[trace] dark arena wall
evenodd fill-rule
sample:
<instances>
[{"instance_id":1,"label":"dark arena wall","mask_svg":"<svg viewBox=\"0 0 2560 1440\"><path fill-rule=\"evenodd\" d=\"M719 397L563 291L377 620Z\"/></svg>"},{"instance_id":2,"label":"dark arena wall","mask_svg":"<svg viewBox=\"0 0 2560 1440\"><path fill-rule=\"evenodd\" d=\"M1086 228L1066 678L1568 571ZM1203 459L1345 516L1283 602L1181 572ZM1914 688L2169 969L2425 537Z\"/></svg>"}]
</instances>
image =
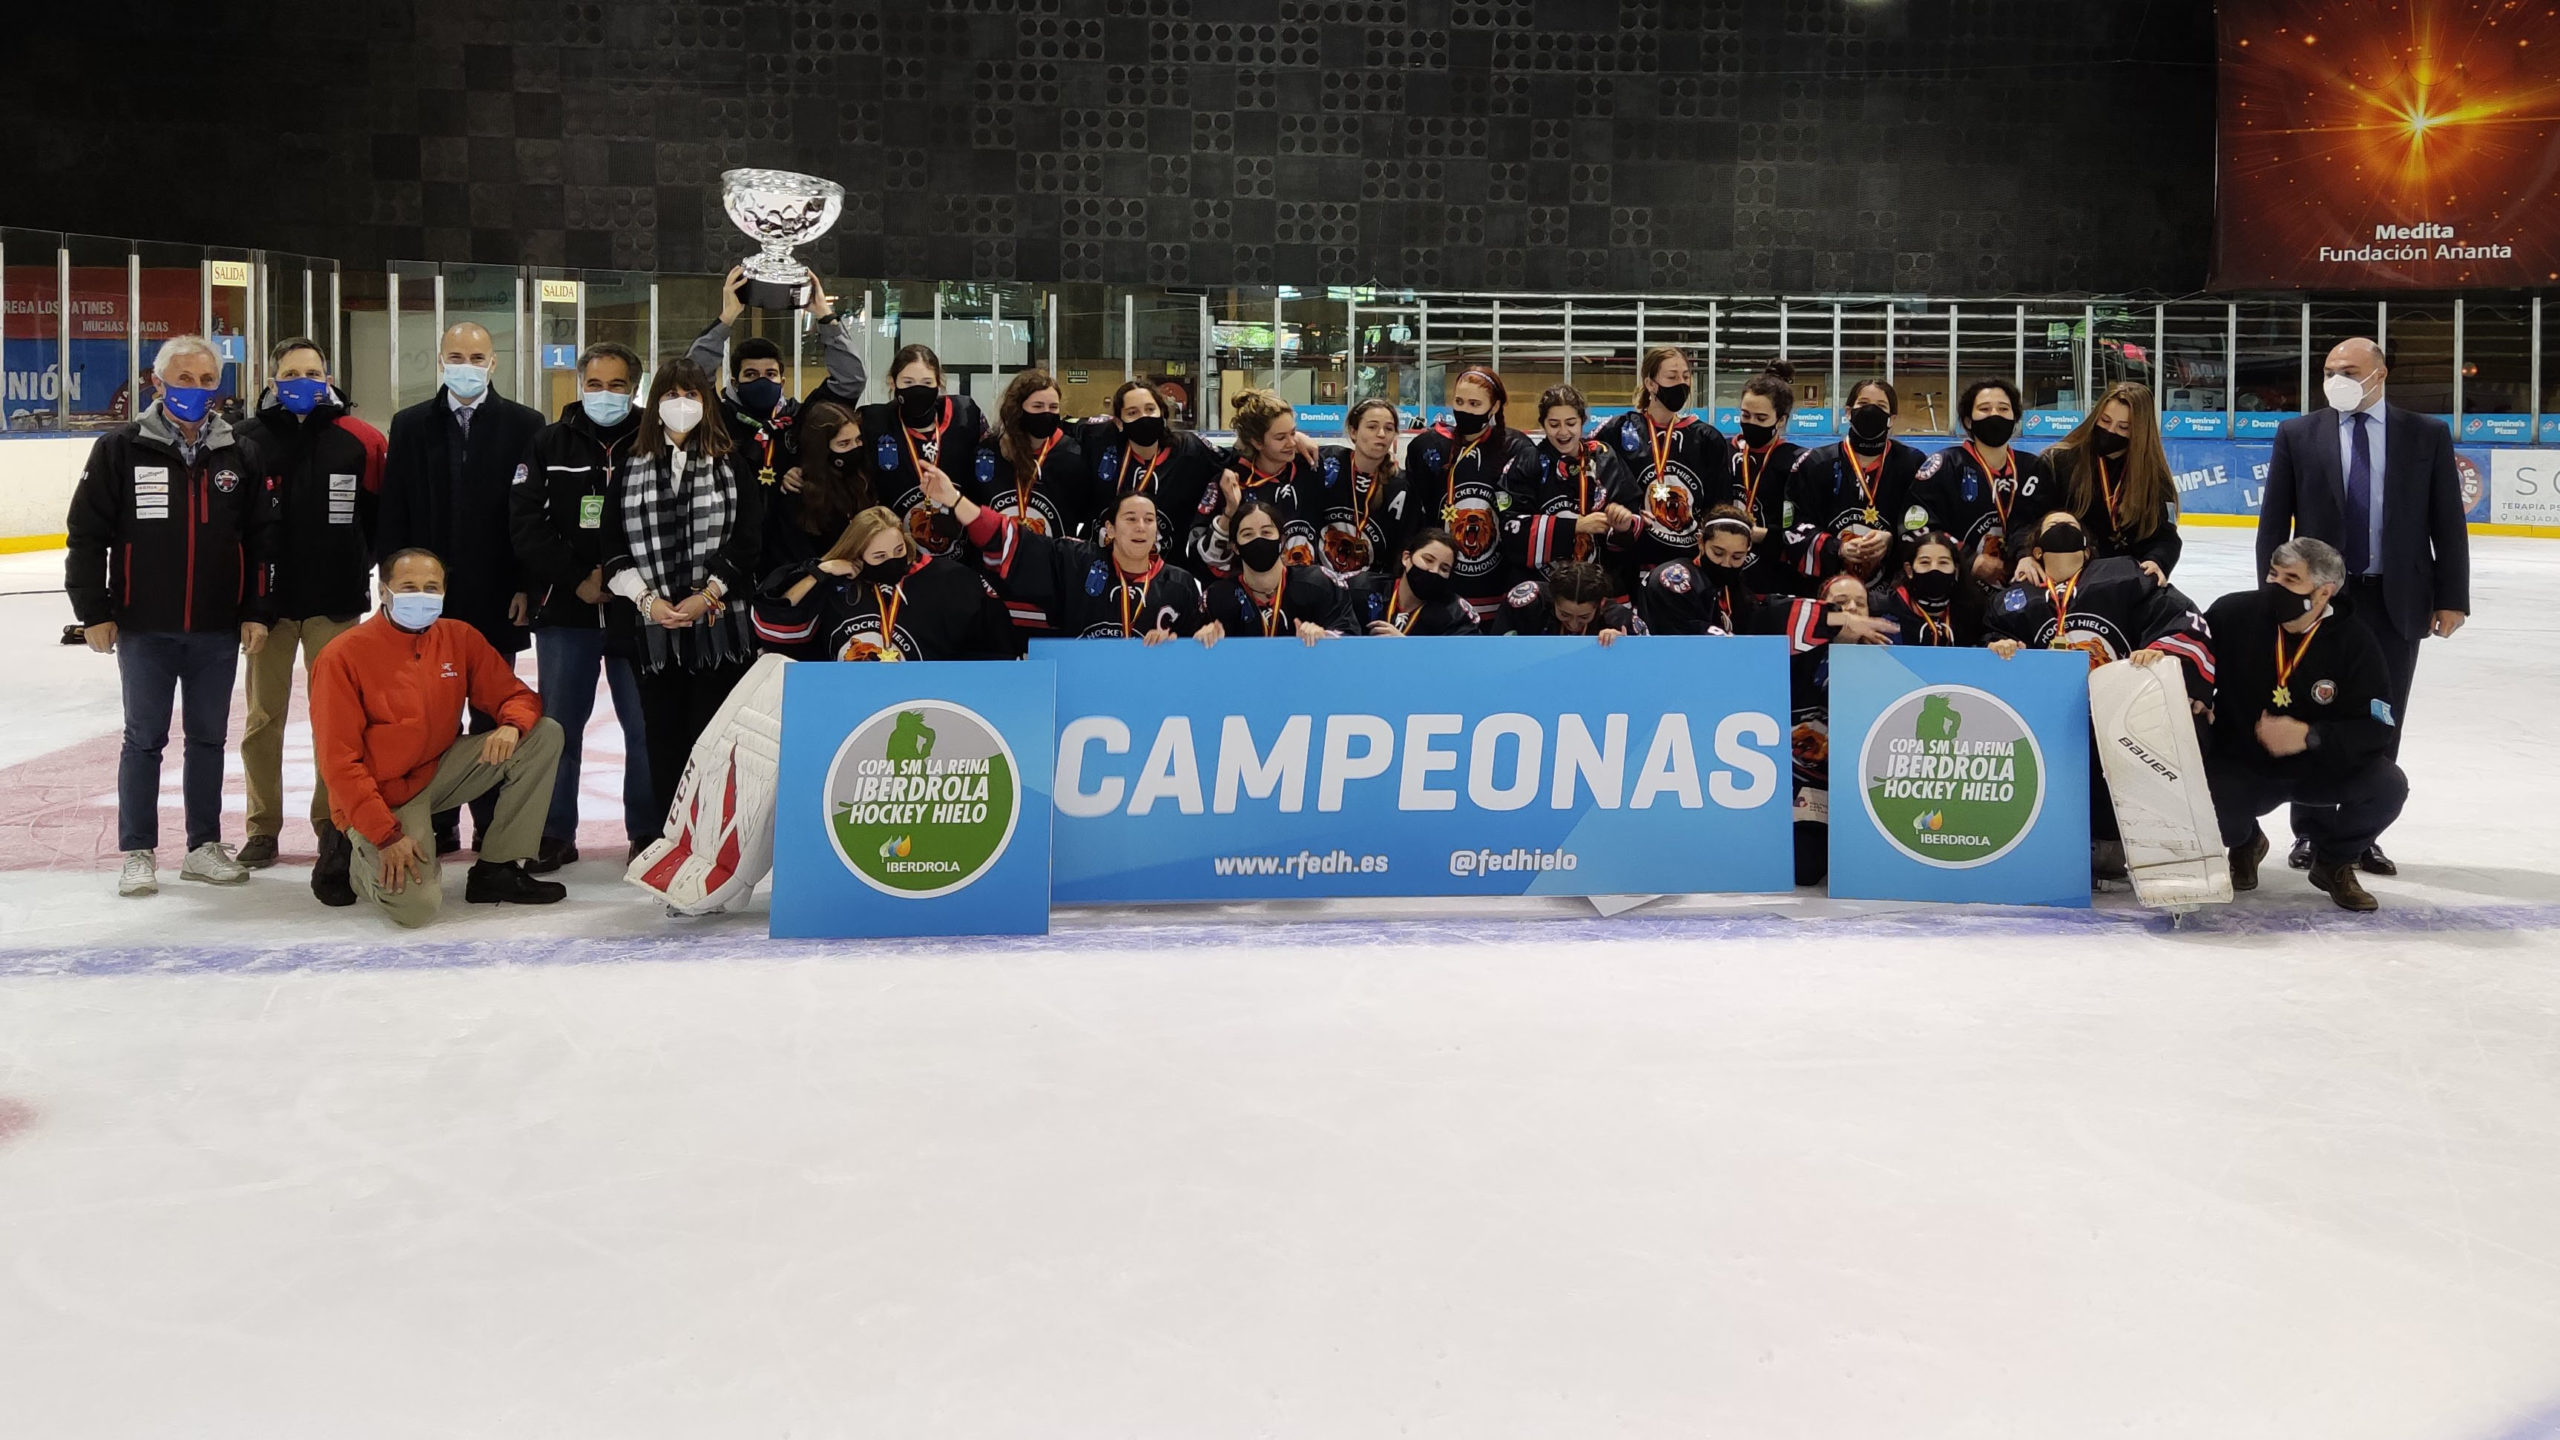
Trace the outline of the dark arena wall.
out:
<instances>
[{"instance_id":1,"label":"dark arena wall","mask_svg":"<svg viewBox=\"0 0 2560 1440\"><path fill-rule=\"evenodd\" d=\"M659 271L717 271L748 249L719 210L719 172L744 165L805 169L848 185L843 222L804 255L828 273L934 279L1546 289L2002 294L2191 292L2204 283L2212 227L2214 35L2209 5L2048 0L1360 0L939 0L700 4L395 0L341 8L152 4L30 7L12 19L11 81L0 92L13 157L1 199L13 224L306 252L364 266L393 258ZM44 83L42 56L113 55Z\"/></svg>"}]
</instances>

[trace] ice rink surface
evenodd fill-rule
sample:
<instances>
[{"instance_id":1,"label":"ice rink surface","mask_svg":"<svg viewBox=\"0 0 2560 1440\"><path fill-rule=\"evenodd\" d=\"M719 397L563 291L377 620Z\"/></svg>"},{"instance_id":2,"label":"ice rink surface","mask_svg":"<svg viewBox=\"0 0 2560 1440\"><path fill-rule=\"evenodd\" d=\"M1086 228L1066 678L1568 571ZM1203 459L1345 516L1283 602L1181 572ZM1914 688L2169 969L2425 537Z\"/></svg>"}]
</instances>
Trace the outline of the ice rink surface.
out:
<instances>
[{"instance_id":1,"label":"ice rink surface","mask_svg":"<svg viewBox=\"0 0 2560 1440\"><path fill-rule=\"evenodd\" d=\"M834 946L766 941L761 913L667 923L601 859L571 869L572 900L545 912L462 907L414 937L309 899L306 826L289 822L286 863L233 892L177 883L174 808L156 900L116 899L111 812L118 695L112 661L52 643L68 610L58 592L0 597L0 796L0 1401L5 1436L1173 1436L1956 1436L2539 1440L2560 1435L2560 779L2548 739L2560 665L2541 621L2560 586L2560 544L2477 539L2474 624L2423 653L2405 758L2415 787L2377 917L2348 917L2275 862L2261 892L2176 932L2114 896L2089 913L1930 909L1795 899L1665 901L1607 921L1575 903L1323 905L1064 913L1046 941ZM2201 603L2252 581L2245 531L2191 530L2180 582ZM590 738L588 853L615 855L609 719ZM0 558L0 592L59 587L59 555Z\"/></svg>"}]
</instances>

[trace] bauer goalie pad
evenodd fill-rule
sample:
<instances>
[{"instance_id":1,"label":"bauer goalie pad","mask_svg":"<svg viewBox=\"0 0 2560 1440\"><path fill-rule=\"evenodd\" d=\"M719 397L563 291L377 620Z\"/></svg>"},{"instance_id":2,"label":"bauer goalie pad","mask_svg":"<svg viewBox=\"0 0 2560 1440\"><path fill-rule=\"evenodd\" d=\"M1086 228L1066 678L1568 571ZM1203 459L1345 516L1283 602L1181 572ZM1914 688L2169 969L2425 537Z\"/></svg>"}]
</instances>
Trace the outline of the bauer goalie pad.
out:
<instances>
[{"instance_id":1,"label":"bauer goalie pad","mask_svg":"<svg viewBox=\"0 0 2560 1440\"><path fill-rule=\"evenodd\" d=\"M2146 668L2122 660L2096 668L2089 675L2090 712L2100 763L2112 797L2128 868L2140 904L2182 910L2232 900L2231 881L2188 696L2182 660L2174 657Z\"/></svg>"},{"instance_id":2,"label":"bauer goalie pad","mask_svg":"<svg viewBox=\"0 0 2560 1440\"><path fill-rule=\"evenodd\" d=\"M685 915L711 914L748 895L772 867L773 815L778 780L783 683L790 661L776 654L760 658L738 683L695 744L669 810L665 832L629 865L625 878Z\"/></svg>"}]
</instances>

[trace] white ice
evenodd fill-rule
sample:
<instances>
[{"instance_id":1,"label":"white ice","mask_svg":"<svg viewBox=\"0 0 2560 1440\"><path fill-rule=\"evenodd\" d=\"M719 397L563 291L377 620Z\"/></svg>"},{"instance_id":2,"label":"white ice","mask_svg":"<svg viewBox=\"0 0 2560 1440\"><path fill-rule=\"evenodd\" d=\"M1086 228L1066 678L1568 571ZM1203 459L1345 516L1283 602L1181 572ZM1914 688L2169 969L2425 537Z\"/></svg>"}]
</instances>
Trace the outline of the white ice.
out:
<instances>
[{"instance_id":1,"label":"white ice","mask_svg":"<svg viewBox=\"0 0 2560 1440\"><path fill-rule=\"evenodd\" d=\"M0 872L0 1437L140 1436L2089 1436L2507 1440L2560 1436L2560 777L2542 736L2560 681L2540 620L2560 581L2560 546L2481 539L2473 626L2423 657L2406 757L2416 788L2378 918L2346 917L2276 863L2262 891L2178 934L2116 899L2083 916L1772 900L1663 902L1608 921L1557 901L1066 913L1048 941L965 945L773 945L758 913L672 927L592 860L553 911L453 911L416 938L313 904L290 866L229 892L175 882L153 901L117 901L111 867ZM62 600L0 597L0 768L23 777L117 727L112 662L52 644ZM2182 580L2200 600L2249 582L2245 531L2192 530ZM0 560L0 592L58 584L58 556Z\"/></svg>"}]
</instances>

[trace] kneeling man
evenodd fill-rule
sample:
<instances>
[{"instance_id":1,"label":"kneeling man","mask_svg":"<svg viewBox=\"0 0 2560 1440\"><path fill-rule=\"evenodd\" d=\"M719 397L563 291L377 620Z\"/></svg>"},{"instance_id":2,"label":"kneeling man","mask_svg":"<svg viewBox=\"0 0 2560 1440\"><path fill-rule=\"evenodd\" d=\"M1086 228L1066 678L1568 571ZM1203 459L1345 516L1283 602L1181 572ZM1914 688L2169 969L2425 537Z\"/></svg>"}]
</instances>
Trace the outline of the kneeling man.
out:
<instances>
[{"instance_id":1,"label":"kneeling man","mask_svg":"<svg viewBox=\"0 0 2560 1440\"><path fill-rule=\"evenodd\" d=\"M393 553L380 566L385 602L377 615L341 635L311 664L311 709L317 766L327 786L334 821L353 847L350 878L356 895L404 926L422 925L437 913L443 898L431 817L496 789L495 815L467 877L466 899L473 903L550 904L565 897L565 886L528 875L522 866L537 850L562 746L560 727L542 715L539 698L470 624L441 619L445 567L433 552L412 548ZM478 735L461 735L465 706L496 718L497 728Z\"/></svg>"},{"instance_id":2,"label":"kneeling man","mask_svg":"<svg viewBox=\"0 0 2560 1440\"><path fill-rule=\"evenodd\" d=\"M2379 904L2359 881L2356 862L2400 814L2409 787L2391 756L2397 724L2390 670L2370 630L2345 615L2346 568L2338 550L2317 539L2295 538L2274 549L2267 578L2258 590L2224 596L2207 612L2217 670L2208 777L2235 890L2253 889L2269 844L2257 818L2291 802L2312 850L2310 881L2348 911L2373 911Z\"/></svg>"}]
</instances>

